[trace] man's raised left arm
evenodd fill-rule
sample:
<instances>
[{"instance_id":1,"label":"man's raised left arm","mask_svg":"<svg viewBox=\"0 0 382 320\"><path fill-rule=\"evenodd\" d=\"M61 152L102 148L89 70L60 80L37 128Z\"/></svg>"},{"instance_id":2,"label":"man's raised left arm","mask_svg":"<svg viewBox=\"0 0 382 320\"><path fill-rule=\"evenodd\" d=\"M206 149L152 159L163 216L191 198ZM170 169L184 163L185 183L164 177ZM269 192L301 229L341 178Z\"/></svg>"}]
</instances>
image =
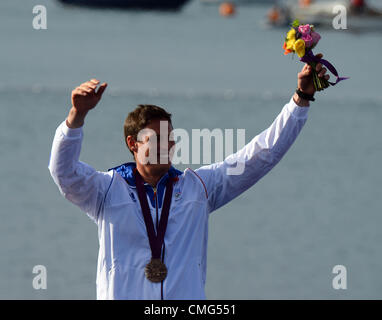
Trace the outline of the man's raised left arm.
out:
<instances>
[{"instance_id":1,"label":"man's raised left arm","mask_svg":"<svg viewBox=\"0 0 382 320\"><path fill-rule=\"evenodd\" d=\"M289 102L282 109L280 113L268 128L256 136L243 148L237 152L227 157L224 161L201 167L195 171L201 178L207 190L209 210L211 212L219 208L245 191L252 186L270 171L282 158L291 146L299 134L307 119L309 107L309 101L301 97L296 92ZM305 65L302 70L298 75L298 88L303 94L313 96L315 92L312 77L312 71L310 66ZM319 63L316 68L320 77L330 78L325 74L327 70ZM322 57L322 54L316 56Z\"/></svg>"}]
</instances>

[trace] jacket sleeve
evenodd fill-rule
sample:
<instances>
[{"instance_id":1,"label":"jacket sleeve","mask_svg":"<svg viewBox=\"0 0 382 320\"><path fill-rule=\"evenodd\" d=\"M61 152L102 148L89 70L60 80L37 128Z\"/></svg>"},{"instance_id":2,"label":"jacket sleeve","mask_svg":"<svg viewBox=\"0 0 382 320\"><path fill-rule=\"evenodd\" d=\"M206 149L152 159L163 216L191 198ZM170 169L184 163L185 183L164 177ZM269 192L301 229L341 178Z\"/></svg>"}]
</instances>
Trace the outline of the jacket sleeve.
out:
<instances>
[{"instance_id":1,"label":"jacket sleeve","mask_svg":"<svg viewBox=\"0 0 382 320\"><path fill-rule=\"evenodd\" d=\"M88 215L93 221L97 222L100 209L112 181L112 171L108 173L97 171L87 164L80 161L79 160L83 135L82 127L74 129L67 127L66 120L60 124L55 133L48 167L54 181L57 185L62 195L67 199L76 205Z\"/></svg>"},{"instance_id":2,"label":"jacket sleeve","mask_svg":"<svg viewBox=\"0 0 382 320\"><path fill-rule=\"evenodd\" d=\"M243 148L237 152L227 157L224 161L209 165L203 166L195 171L204 183L207 192L209 212L216 210L242 193L252 186L273 168L281 159L293 143L300 132L306 121L309 107L301 107L296 104L292 98L289 103L285 105L280 113L268 128L256 136Z\"/></svg>"}]
</instances>

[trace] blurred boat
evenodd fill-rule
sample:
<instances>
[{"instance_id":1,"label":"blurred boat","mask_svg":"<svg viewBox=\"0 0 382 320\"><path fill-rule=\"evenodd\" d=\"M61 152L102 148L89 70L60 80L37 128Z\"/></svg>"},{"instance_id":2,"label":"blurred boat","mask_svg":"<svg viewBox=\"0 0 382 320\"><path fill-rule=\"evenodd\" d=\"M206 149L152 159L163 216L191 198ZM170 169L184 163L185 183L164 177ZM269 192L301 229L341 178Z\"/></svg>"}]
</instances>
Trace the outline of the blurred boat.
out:
<instances>
[{"instance_id":1,"label":"blurred boat","mask_svg":"<svg viewBox=\"0 0 382 320\"><path fill-rule=\"evenodd\" d=\"M378 14L376 10L368 9L357 12L352 9L350 1L343 1L334 1L314 2L307 6L301 6L297 4L290 6L291 16L292 20L297 19L302 23L307 23L332 27L333 25L333 19L338 15L338 11L334 13L333 9L337 6L342 6L346 8L347 12L347 18L348 28L369 28L382 27L382 13Z\"/></svg>"},{"instance_id":2,"label":"blurred boat","mask_svg":"<svg viewBox=\"0 0 382 320\"><path fill-rule=\"evenodd\" d=\"M324 27L333 28L333 19L340 13L333 11L336 6L340 5L345 7L347 11L347 28L353 31L382 31L382 11L368 7L365 7L360 10L355 10L349 1L344 0L340 1L322 1L318 2L310 1L305 1L309 5L301 5L301 1L288 1L281 5L279 4L272 7L268 13L268 23L273 25L280 26L290 25L295 19L299 19L300 23L313 24L317 26Z\"/></svg>"},{"instance_id":3,"label":"blurred boat","mask_svg":"<svg viewBox=\"0 0 382 320\"><path fill-rule=\"evenodd\" d=\"M209 4L213 5L220 4L224 2L229 2L238 5L247 5L264 4L268 5L276 3L279 0L198 0L203 4L209 5Z\"/></svg>"},{"instance_id":4,"label":"blurred boat","mask_svg":"<svg viewBox=\"0 0 382 320\"><path fill-rule=\"evenodd\" d=\"M93 7L110 8L117 8L140 9L167 10L178 10L189 0L57 0L62 3L72 5L76 5Z\"/></svg>"}]
</instances>

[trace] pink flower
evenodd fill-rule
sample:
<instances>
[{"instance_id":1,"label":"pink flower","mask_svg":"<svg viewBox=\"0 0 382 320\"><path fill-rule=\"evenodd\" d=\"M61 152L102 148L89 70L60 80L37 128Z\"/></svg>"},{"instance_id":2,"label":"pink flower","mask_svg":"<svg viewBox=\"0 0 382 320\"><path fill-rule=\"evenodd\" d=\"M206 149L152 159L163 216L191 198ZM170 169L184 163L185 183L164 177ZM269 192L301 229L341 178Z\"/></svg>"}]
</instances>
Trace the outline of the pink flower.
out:
<instances>
[{"instance_id":1,"label":"pink flower","mask_svg":"<svg viewBox=\"0 0 382 320\"><path fill-rule=\"evenodd\" d=\"M304 40L306 48L308 48L312 47L314 43L313 44L313 39L311 35L310 34L307 34L303 35L301 39Z\"/></svg>"},{"instance_id":2,"label":"pink flower","mask_svg":"<svg viewBox=\"0 0 382 320\"><path fill-rule=\"evenodd\" d=\"M298 28L298 31L303 35L310 34L311 30L310 25L308 24L304 25L300 25Z\"/></svg>"},{"instance_id":3,"label":"pink flower","mask_svg":"<svg viewBox=\"0 0 382 320\"><path fill-rule=\"evenodd\" d=\"M321 38L321 36L316 32L312 32L311 35L314 46L315 45L318 43Z\"/></svg>"}]
</instances>

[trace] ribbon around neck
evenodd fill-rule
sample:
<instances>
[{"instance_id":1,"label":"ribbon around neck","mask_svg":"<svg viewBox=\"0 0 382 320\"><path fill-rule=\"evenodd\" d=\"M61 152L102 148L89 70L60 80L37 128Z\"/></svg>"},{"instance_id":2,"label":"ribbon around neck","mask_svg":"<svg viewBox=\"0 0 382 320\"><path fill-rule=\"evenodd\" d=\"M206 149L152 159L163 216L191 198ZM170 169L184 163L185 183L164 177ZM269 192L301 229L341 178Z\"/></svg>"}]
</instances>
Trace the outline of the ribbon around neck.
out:
<instances>
[{"instance_id":1,"label":"ribbon around neck","mask_svg":"<svg viewBox=\"0 0 382 320\"><path fill-rule=\"evenodd\" d=\"M164 240L165 233L166 231L173 190L173 183L177 180L169 175L166 187L166 191L163 205L162 206L161 217L159 223L159 227L156 234L148 203L143 179L135 167L134 172L138 196L140 203L148 237L153 259L159 259L161 255L161 250Z\"/></svg>"},{"instance_id":2,"label":"ribbon around neck","mask_svg":"<svg viewBox=\"0 0 382 320\"><path fill-rule=\"evenodd\" d=\"M301 58L300 57L300 61L310 64L309 63L315 62L316 63L320 63L327 67L329 71L335 75L337 79L336 78L336 82L331 82L327 81L333 86L336 85L338 83L343 80L349 79L349 77L339 77L338 73L335 67L328 61L324 59L317 58L313 53L312 50L308 50L305 55Z\"/></svg>"}]
</instances>

